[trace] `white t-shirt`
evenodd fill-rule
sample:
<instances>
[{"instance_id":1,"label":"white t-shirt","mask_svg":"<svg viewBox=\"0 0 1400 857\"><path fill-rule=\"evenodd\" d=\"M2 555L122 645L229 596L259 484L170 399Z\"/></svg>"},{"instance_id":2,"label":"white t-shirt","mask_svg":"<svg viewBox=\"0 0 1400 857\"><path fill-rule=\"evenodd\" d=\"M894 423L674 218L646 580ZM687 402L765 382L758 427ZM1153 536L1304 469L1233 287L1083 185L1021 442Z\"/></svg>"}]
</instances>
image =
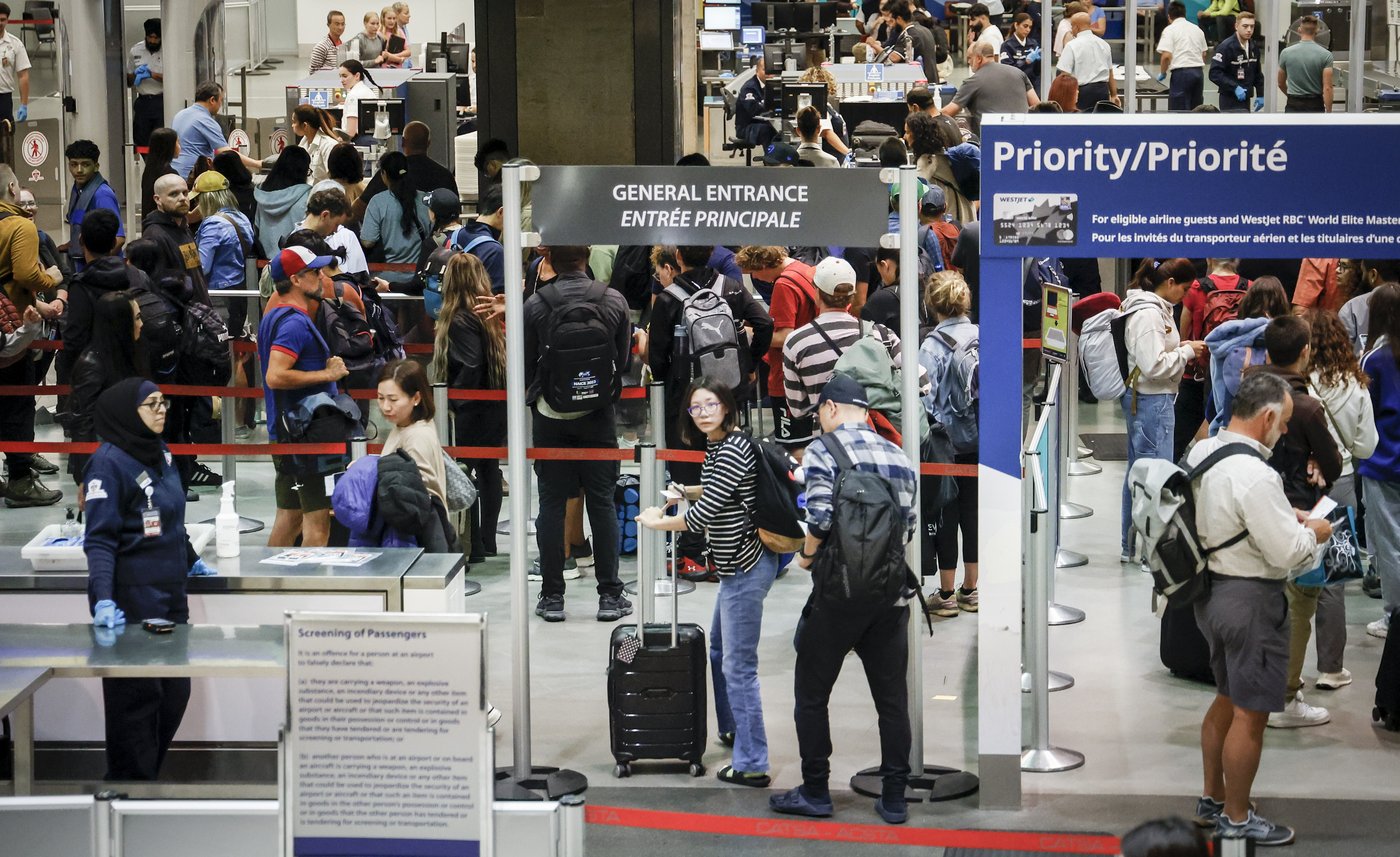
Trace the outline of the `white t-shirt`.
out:
<instances>
[{"instance_id":1,"label":"white t-shirt","mask_svg":"<svg viewBox=\"0 0 1400 857\"><path fill-rule=\"evenodd\" d=\"M1071 37L1072 29L1072 23L1067 19L1060 22L1057 28L1054 39L1053 48L1053 52L1057 57L1063 52L1064 46Z\"/></svg>"},{"instance_id":2,"label":"white t-shirt","mask_svg":"<svg viewBox=\"0 0 1400 857\"><path fill-rule=\"evenodd\" d=\"M343 108L341 127L344 128L348 126L348 120L352 117L358 117L359 101L363 99L376 99L380 97L378 90L362 79L346 93ZM357 128L357 134L366 134L372 132L374 128Z\"/></svg>"},{"instance_id":3,"label":"white t-shirt","mask_svg":"<svg viewBox=\"0 0 1400 857\"><path fill-rule=\"evenodd\" d=\"M990 44L996 52L995 56L999 55L1001 46L1004 41L1004 37L999 27L994 23L985 27L974 42L974 45L979 44Z\"/></svg>"},{"instance_id":4,"label":"white t-shirt","mask_svg":"<svg viewBox=\"0 0 1400 857\"><path fill-rule=\"evenodd\" d=\"M1170 52L1171 56L1169 70L1189 68L1199 68L1204 66L1204 54L1207 49L1206 38L1201 28L1183 17L1172 22L1162 31L1157 48L1159 53Z\"/></svg>"},{"instance_id":5,"label":"white t-shirt","mask_svg":"<svg viewBox=\"0 0 1400 857\"><path fill-rule=\"evenodd\" d=\"M31 68L29 56L22 40L8 27L0 41L0 93L16 93L18 89L18 74Z\"/></svg>"}]
</instances>

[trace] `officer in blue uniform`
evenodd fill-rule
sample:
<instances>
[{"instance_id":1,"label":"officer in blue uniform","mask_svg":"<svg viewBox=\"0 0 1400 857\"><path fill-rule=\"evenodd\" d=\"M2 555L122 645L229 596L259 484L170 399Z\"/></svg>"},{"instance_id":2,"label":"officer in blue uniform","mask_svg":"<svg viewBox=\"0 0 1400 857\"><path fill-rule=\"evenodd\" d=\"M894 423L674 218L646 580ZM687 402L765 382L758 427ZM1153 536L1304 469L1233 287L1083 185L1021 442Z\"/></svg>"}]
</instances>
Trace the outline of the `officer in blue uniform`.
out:
<instances>
[{"instance_id":1,"label":"officer in blue uniform","mask_svg":"<svg viewBox=\"0 0 1400 857\"><path fill-rule=\"evenodd\" d=\"M84 471L86 528L84 546L89 568L88 595L98 642L110 645L129 619L133 625L152 618L187 624L186 576L207 572L188 544L185 527L185 494L176 465L161 438L168 405L156 385L145 379L127 377L100 395L94 417L96 433L101 442ZM102 679L107 739L107 780L153 780L181 722L190 694L190 679Z\"/></svg>"},{"instance_id":2,"label":"officer in blue uniform","mask_svg":"<svg viewBox=\"0 0 1400 857\"><path fill-rule=\"evenodd\" d=\"M777 133L774 127L768 121L754 118L766 110L764 87L767 76L764 59L760 56L754 63L754 74L740 89L735 110L736 136L754 145L764 148L775 138Z\"/></svg>"},{"instance_id":3,"label":"officer in blue uniform","mask_svg":"<svg viewBox=\"0 0 1400 857\"><path fill-rule=\"evenodd\" d=\"M1210 61L1209 78L1220 89L1219 107L1222 112L1241 112L1258 111L1263 107L1264 84L1261 62L1262 43L1253 39L1257 21L1251 13L1243 13L1236 17L1234 34L1220 42Z\"/></svg>"}]
</instances>

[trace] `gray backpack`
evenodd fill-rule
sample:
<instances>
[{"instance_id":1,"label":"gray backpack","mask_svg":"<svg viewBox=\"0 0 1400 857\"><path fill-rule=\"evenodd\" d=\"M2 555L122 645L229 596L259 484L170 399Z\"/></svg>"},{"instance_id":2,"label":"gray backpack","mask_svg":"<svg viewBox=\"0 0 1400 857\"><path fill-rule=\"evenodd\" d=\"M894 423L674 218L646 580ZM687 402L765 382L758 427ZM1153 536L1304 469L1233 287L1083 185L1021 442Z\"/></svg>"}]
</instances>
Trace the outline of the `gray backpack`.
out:
<instances>
[{"instance_id":1,"label":"gray backpack","mask_svg":"<svg viewBox=\"0 0 1400 857\"><path fill-rule=\"evenodd\" d=\"M687 383L701 377L708 377L736 391L744 381L739 335L732 309L721 293L725 280L717 275L712 283L689 294L679 285L669 285L665 291L681 303L681 315L678 325L685 329L684 352L677 355L681 380Z\"/></svg>"}]
</instances>

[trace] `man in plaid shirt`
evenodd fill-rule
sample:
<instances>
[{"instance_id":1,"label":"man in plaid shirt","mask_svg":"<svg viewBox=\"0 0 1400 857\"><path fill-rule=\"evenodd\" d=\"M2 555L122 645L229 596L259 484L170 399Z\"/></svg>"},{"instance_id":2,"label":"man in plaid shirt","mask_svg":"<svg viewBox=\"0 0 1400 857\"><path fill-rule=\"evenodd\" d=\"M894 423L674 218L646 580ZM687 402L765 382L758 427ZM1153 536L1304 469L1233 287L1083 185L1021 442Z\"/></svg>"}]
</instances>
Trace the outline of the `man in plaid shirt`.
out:
<instances>
[{"instance_id":1,"label":"man in plaid shirt","mask_svg":"<svg viewBox=\"0 0 1400 857\"><path fill-rule=\"evenodd\" d=\"M877 712L881 746L882 797L876 801L875 810L887 823L898 824L908 819L905 791L910 771L911 734L906 687L908 601L914 592L906 586L906 592L889 604L871 609L810 598L801 615L795 642L795 716L803 778L802 786L770 798L770 807L778 812L814 817L830 816L833 810L829 790L831 743L828 700L847 654L854 650L861 659ZM916 521L914 502L917 476L901 449L875 433L866 422L869 404L861 384L838 373L825 385L818 400L817 413L823 433L838 441L855 469L876 473L892 485L905 522L904 541L912 536ZM807 496L807 539L797 562L808 570L833 526L833 493L838 473L836 461L820 439L808 447L803 463Z\"/></svg>"}]
</instances>

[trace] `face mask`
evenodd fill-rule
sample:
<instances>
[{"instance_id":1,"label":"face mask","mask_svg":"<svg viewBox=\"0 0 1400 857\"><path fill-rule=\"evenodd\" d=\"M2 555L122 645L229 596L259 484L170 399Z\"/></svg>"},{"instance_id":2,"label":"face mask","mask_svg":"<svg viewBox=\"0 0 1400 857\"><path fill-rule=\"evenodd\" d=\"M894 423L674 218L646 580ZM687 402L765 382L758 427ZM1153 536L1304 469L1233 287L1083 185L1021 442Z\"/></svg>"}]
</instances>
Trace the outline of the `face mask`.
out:
<instances>
[{"instance_id":1,"label":"face mask","mask_svg":"<svg viewBox=\"0 0 1400 857\"><path fill-rule=\"evenodd\" d=\"M437 321L442 305L442 295L440 289L440 280L434 277L428 279L423 292L423 302L425 311L432 320Z\"/></svg>"}]
</instances>

